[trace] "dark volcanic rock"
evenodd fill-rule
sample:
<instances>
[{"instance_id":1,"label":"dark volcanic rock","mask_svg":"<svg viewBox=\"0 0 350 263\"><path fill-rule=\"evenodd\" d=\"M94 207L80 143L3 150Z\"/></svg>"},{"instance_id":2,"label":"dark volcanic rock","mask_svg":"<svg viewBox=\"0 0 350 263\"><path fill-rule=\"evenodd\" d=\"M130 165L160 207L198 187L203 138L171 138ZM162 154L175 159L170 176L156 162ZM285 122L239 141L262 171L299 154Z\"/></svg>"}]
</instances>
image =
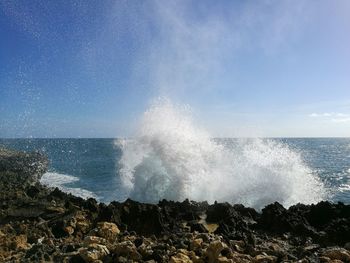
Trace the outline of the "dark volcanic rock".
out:
<instances>
[{"instance_id":1,"label":"dark volcanic rock","mask_svg":"<svg viewBox=\"0 0 350 263\"><path fill-rule=\"evenodd\" d=\"M295 234L308 236L313 237L318 237L318 233L314 227L310 225L306 218L292 207L287 210L282 205L277 202L269 205L262 209L262 214L258 222L258 227L267 231L280 234L291 232Z\"/></svg>"},{"instance_id":2,"label":"dark volcanic rock","mask_svg":"<svg viewBox=\"0 0 350 263\"><path fill-rule=\"evenodd\" d=\"M20 152L0 148L0 179L2 183L8 182L14 184L34 183L38 182L42 175L47 171L48 165L48 161L47 157L37 152L30 153Z\"/></svg>"},{"instance_id":3,"label":"dark volcanic rock","mask_svg":"<svg viewBox=\"0 0 350 263\"><path fill-rule=\"evenodd\" d=\"M162 218L160 211L160 209L157 205L149 204L145 204L133 201L129 199L123 203L119 204L120 218L122 222L128 226L128 231L135 231L138 233L145 235L151 235L153 234L158 235L164 230Z\"/></svg>"}]
</instances>

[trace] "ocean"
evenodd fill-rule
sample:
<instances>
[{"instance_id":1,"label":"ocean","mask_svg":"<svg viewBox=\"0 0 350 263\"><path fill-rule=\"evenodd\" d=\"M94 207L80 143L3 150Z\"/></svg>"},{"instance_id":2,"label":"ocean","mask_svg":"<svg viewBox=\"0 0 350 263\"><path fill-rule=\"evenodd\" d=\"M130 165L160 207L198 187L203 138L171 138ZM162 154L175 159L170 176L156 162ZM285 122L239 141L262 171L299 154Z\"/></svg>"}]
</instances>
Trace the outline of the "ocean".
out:
<instances>
[{"instance_id":1,"label":"ocean","mask_svg":"<svg viewBox=\"0 0 350 263\"><path fill-rule=\"evenodd\" d=\"M47 155L50 160L50 170L41 178L43 183L83 197L95 197L99 202L122 201L129 197L143 202L155 202L163 198L178 200L188 198L196 200L223 201L248 205L258 208L276 200L288 206L298 202L311 203L323 200L350 203L350 138L273 138L271 139L212 139L208 142L196 142L190 147L191 141L187 141L187 145L182 145L183 141L173 141L159 140L106 139L0 139L0 146L25 151L40 151Z\"/></svg>"}]
</instances>

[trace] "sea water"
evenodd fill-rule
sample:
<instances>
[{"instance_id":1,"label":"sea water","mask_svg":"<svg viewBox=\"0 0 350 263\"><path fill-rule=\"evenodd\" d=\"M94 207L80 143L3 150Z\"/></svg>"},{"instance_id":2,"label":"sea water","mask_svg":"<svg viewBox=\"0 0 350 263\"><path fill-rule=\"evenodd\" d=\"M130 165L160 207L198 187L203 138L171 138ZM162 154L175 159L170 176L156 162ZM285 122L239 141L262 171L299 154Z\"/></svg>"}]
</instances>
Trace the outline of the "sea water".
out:
<instances>
[{"instance_id":1,"label":"sea water","mask_svg":"<svg viewBox=\"0 0 350 263\"><path fill-rule=\"evenodd\" d=\"M109 202L115 200L121 201L130 196L140 200L149 201L155 201L157 197L172 197L176 199L186 198L186 193L173 188L179 193L164 193L164 189L154 192L154 187L164 188L161 179L153 183L150 179L142 186L142 168L147 176L152 172L152 165L157 165L154 172L159 176L159 170L164 168L159 168L156 160L152 161L148 160L135 162L136 179L125 179L125 167L121 167L120 161L123 157L122 150L126 139L0 139L0 145L10 148L29 151L36 150L46 153L50 160L49 172L43 176L42 182L50 186L56 186L68 192L85 197L94 197L103 202ZM282 191L286 191L291 186L288 177L284 182L283 177L290 173L296 173L305 176L312 175L324 185L319 198L334 201L350 202L350 139L346 138L279 138L277 139L260 139L262 144L267 141L271 144L283 145L291 151L298 153L302 167L299 162L296 168L279 164L273 178L265 176L271 171L267 167L275 164L267 164L268 160L259 160L268 158L270 152L265 152L265 157L259 157L259 152L265 149L255 149L253 145L248 146L247 155L255 156L260 162L265 162L263 168L255 163L240 164L239 169L242 173L246 167L248 175L239 174L241 184L230 185L231 181L224 181L227 187L224 191L236 193L226 200L234 203L241 202L248 204L253 204L248 200L244 200L240 197L249 198L250 194L253 201L264 197L263 193L271 193L277 200L281 200L278 195L283 195ZM225 200L223 196L215 196L216 193L220 193L220 188L207 192L205 184L209 190L212 185L205 180L200 183L201 187L197 194L192 188L190 198L194 199ZM248 140L226 138L211 140L224 147L235 147L240 148L237 154L241 151L244 143L249 144ZM314 201L304 199L310 193L302 189L299 197L295 196L294 202ZM262 178L249 187L251 176ZM209 177L211 172L198 170L199 174L205 173ZM150 196L141 193L143 189L147 192L153 192ZM191 163L192 159L185 159L184 161ZM316 182L317 191L321 190ZM135 187L132 182L138 180ZM263 187L258 187L257 183L261 183ZM190 174L186 167L181 167ZM230 169L222 166L222 170ZM267 199L266 202L273 201L273 199ZM216 182L212 187L217 188ZM251 146L253 152L249 153ZM246 178L247 185L243 183ZM275 177L278 172L280 177ZM248 189L242 189L243 185ZM289 206L292 203L284 203ZM242 158L248 161L246 157Z\"/></svg>"},{"instance_id":2,"label":"sea water","mask_svg":"<svg viewBox=\"0 0 350 263\"><path fill-rule=\"evenodd\" d=\"M207 200L208 202L223 201L242 204L260 209L267 204L277 201L288 207L299 202L309 204L323 200L338 201L350 203L350 138L213 138L203 129L197 127L186 109L168 103L155 104L142 115L139 127L132 138L124 139L0 139L0 146L21 150L30 151L36 150L44 153L50 158L50 169L41 179L42 183L85 198L92 197L102 202L121 201L130 198L140 201L155 203L164 198L181 201L187 198L199 201Z\"/></svg>"}]
</instances>

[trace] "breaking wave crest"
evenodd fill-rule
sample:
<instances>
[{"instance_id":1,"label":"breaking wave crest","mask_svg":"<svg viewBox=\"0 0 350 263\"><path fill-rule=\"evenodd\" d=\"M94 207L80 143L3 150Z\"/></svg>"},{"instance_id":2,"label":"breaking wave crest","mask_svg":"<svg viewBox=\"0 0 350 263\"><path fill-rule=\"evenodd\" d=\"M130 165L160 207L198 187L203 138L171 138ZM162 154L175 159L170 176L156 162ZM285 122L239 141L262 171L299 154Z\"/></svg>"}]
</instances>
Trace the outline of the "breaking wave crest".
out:
<instances>
[{"instance_id":1,"label":"breaking wave crest","mask_svg":"<svg viewBox=\"0 0 350 263\"><path fill-rule=\"evenodd\" d=\"M315 203L325 198L325 191L321 182L303 162L299 153L293 151L283 144L270 140L263 139L219 140L212 139L206 131L195 126L188 108L172 104L169 100L160 100L155 103L143 114L141 122L135 138L117 141L123 152L120 162L121 168L120 172L123 184L130 198L144 202L157 202L162 199L176 200L181 201L187 198L198 201L227 201L233 203L239 203L260 209L267 204L277 201L287 207L298 202L307 203Z\"/></svg>"}]
</instances>

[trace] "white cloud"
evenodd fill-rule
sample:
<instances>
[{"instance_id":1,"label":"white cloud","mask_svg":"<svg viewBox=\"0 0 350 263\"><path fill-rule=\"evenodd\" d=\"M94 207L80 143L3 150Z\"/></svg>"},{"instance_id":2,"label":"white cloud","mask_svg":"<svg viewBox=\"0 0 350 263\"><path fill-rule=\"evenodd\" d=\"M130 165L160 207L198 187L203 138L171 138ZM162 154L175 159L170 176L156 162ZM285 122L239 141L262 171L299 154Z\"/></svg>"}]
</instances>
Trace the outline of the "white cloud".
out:
<instances>
[{"instance_id":1,"label":"white cloud","mask_svg":"<svg viewBox=\"0 0 350 263\"><path fill-rule=\"evenodd\" d=\"M333 112L326 112L324 113L312 113L307 116L312 117L346 117L350 116L350 114L341 113Z\"/></svg>"},{"instance_id":2,"label":"white cloud","mask_svg":"<svg viewBox=\"0 0 350 263\"><path fill-rule=\"evenodd\" d=\"M316 118L324 120L333 122L334 123L350 123L350 114L343 113L337 112L326 112L324 113L312 113L308 115L308 116L312 118Z\"/></svg>"},{"instance_id":3,"label":"white cloud","mask_svg":"<svg viewBox=\"0 0 350 263\"><path fill-rule=\"evenodd\" d=\"M350 117L346 117L348 118L335 118L331 120L332 122L339 123L350 123Z\"/></svg>"}]
</instances>

